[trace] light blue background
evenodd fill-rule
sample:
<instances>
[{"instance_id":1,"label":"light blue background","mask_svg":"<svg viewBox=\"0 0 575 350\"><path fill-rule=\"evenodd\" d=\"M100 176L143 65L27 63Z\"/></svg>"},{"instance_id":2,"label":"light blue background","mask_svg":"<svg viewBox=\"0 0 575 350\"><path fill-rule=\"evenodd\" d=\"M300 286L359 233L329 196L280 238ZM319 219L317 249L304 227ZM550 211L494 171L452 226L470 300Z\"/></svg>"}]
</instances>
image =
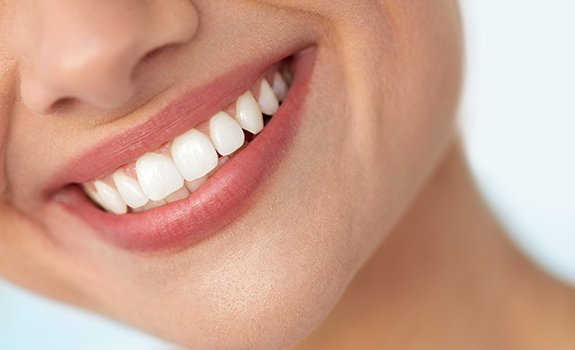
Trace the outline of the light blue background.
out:
<instances>
[{"instance_id":1,"label":"light blue background","mask_svg":"<svg viewBox=\"0 0 575 350\"><path fill-rule=\"evenodd\" d=\"M485 194L515 238L535 259L561 277L575 283L575 42L574 0L467 0L464 4L469 45L467 89L462 108L462 125L471 162Z\"/></svg>"},{"instance_id":2,"label":"light blue background","mask_svg":"<svg viewBox=\"0 0 575 350\"><path fill-rule=\"evenodd\" d=\"M463 3L468 39L468 68L466 92L461 110L461 126L473 168L484 192L519 244L540 263L558 276L575 283L575 135L575 47L574 43L575 23L572 19L575 8L575 2L568 0L467 0ZM168 347L155 340L81 312L49 302L7 285L0 284L0 348L8 350L162 350Z\"/></svg>"}]
</instances>

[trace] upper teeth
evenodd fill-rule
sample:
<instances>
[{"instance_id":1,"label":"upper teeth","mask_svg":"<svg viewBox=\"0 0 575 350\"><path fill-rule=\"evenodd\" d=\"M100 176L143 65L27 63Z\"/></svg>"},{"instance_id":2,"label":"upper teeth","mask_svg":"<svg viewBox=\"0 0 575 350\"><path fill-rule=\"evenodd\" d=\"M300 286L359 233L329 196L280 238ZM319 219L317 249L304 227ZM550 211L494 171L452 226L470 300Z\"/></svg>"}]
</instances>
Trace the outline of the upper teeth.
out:
<instances>
[{"instance_id":1,"label":"upper teeth","mask_svg":"<svg viewBox=\"0 0 575 350\"><path fill-rule=\"evenodd\" d=\"M172 157L178 169L186 181L193 181L206 175L218 165L218 155L209 137L195 129L193 129L174 139L171 149Z\"/></svg>"},{"instance_id":2,"label":"upper teeth","mask_svg":"<svg viewBox=\"0 0 575 350\"><path fill-rule=\"evenodd\" d=\"M82 185L89 197L106 210L119 215L127 213L129 208L139 211L150 209L166 203L182 199L198 188L216 168L243 146L245 142L244 130L255 135L261 132L264 127L263 114L272 116L279 110L279 105L287 96L291 74L286 68L281 73L277 68L272 76L272 85L264 77L250 90L241 95L235 103L235 116L222 111L217 113L207 121L177 137L160 150L146 153L134 162L119 169L110 175ZM256 91L257 99L252 92Z\"/></svg>"},{"instance_id":3,"label":"upper teeth","mask_svg":"<svg viewBox=\"0 0 575 350\"><path fill-rule=\"evenodd\" d=\"M260 106L263 113L269 115L274 115L277 111L279 107L279 103L277 97L276 97L272 88L266 79L262 79L260 86L260 92L258 101Z\"/></svg>"},{"instance_id":4,"label":"upper teeth","mask_svg":"<svg viewBox=\"0 0 575 350\"><path fill-rule=\"evenodd\" d=\"M139 182L143 191L149 199L156 201L163 200L171 194L177 191L184 186L184 180L173 161L169 156L156 153L148 153L138 159L136 163L136 171Z\"/></svg>"},{"instance_id":5,"label":"upper teeth","mask_svg":"<svg viewBox=\"0 0 575 350\"><path fill-rule=\"evenodd\" d=\"M242 128L254 134L259 133L264 127L262 112L258 103L251 92L248 92L243 95L239 97L236 103L236 119Z\"/></svg>"},{"instance_id":6,"label":"upper teeth","mask_svg":"<svg viewBox=\"0 0 575 350\"><path fill-rule=\"evenodd\" d=\"M148 203L149 199L145 194L140 186L139 182L135 179L124 174L123 170L118 170L113 176L113 180L121 197L129 207L135 208L142 207Z\"/></svg>"},{"instance_id":7,"label":"upper teeth","mask_svg":"<svg viewBox=\"0 0 575 350\"><path fill-rule=\"evenodd\" d=\"M245 140L245 135L240 125L225 112L219 112L210 119L210 138L219 154L223 156L227 156L233 153L242 146ZM258 118L262 119L263 124L263 118L261 113Z\"/></svg>"}]
</instances>

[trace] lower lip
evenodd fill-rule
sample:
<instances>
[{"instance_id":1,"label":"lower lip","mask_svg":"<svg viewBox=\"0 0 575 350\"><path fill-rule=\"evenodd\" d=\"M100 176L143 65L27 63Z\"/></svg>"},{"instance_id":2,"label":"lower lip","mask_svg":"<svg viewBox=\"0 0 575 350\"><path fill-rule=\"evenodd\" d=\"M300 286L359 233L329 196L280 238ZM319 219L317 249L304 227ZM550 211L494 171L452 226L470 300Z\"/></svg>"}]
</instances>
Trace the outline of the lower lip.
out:
<instances>
[{"instance_id":1,"label":"lower lip","mask_svg":"<svg viewBox=\"0 0 575 350\"><path fill-rule=\"evenodd\" d=\"M286 153L299 128L302 112L315 57L315 50L308 49L297 56L293 66L294 81L289 94L278 112L270 121L262 132L249 145L223 165L206 183L186 199L141 213L135 213L119 216L103 212L92 204L78 187L71 188L61 203L68 210L91 226L102 239L123 249L134 251L146 251L153 252L174 249L184 249L190 247L235 221L249 209L252 196L272 174Z\"/></svg>"}]
</instances>

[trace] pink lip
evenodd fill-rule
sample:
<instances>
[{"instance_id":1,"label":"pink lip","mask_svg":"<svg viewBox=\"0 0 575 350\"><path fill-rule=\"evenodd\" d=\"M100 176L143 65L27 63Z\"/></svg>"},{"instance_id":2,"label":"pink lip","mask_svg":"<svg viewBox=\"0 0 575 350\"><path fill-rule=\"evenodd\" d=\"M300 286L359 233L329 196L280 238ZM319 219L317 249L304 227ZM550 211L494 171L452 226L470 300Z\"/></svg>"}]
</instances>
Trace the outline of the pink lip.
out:
<instances>
[{"instance_id":1,"label":"pink lip","mask_svg":"<svg viewBox=\"0 0 575 350\"><path fill-rule=\"evenodd\" d=\"M77 186L71 186L54 198L69 211L78 216L88 224L105 240L121 248L133 251L158 251L189 247L232 222L248 209L250 196L270 177L288 149L299 127L304 102L315 57L315 49L307 49L296 56L293 64L294 80L289 95L278 112L260 134L244 149L228 161L199 189L186 199L144 212L118 216L104 212L94 206ZM174 102L143 125L124 135L117 136L76 160L66 167L68 183L81 183L95 178L121 164L132 160L142 153L191 128L221 107L223 100L227 103L249 88L269 65L242 69L199 91ZM123 150L125 144L130 144L130 150ZM110 149L123 151L110 154ZM126 143L127 137L135 142ZM161 141L153 142L148 137Z\"/></svg>"},{"instance_id":2,"label":"pink lip","mask_svg":"<svg viewBox=\"0 0 575 350\"><path fill-rule=\"evenodd\" d=\"M143 123L112 137L98 145L91 150L69 161L56 175L47 187L47 196L64 186L71 183L82 183L96 179L110 173L118 167L132 161L147 151L158 148L164 143L195 126L231 103L254 84L270 66L297 52L302 51L306 45L302 43L297 43L286 50L264 58L259 62L252 64L240 66L220 77L206 86L200 87L180 97L164 107L157 113Z\"/></svg>"}]
</instances>

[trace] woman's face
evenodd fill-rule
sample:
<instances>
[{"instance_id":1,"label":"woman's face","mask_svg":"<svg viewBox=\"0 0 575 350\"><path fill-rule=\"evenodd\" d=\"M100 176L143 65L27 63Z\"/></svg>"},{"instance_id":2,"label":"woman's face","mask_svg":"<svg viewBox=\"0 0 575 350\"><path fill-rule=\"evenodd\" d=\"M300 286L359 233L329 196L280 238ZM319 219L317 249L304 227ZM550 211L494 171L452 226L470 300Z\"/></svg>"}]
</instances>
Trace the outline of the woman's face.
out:
<instances>
[{"instance_id":1,"label":"woman's face","mask_svg":"<svg viewBox=\"0 0 575 350\"><path fill-rule=\"evenodd\" d=\"M461 46L456 0L313 0L214 1L210 0L97 1L83 0L0 0L0 273L31 290L98 312L191 348L275 348L291 344L307 336L329 313L353 276L386 237L420 189L450 141L460 82ZM263 127L258 109L274 116ZM276 97L285 98L278 111Z\"/></svg>"}]
</instances>

